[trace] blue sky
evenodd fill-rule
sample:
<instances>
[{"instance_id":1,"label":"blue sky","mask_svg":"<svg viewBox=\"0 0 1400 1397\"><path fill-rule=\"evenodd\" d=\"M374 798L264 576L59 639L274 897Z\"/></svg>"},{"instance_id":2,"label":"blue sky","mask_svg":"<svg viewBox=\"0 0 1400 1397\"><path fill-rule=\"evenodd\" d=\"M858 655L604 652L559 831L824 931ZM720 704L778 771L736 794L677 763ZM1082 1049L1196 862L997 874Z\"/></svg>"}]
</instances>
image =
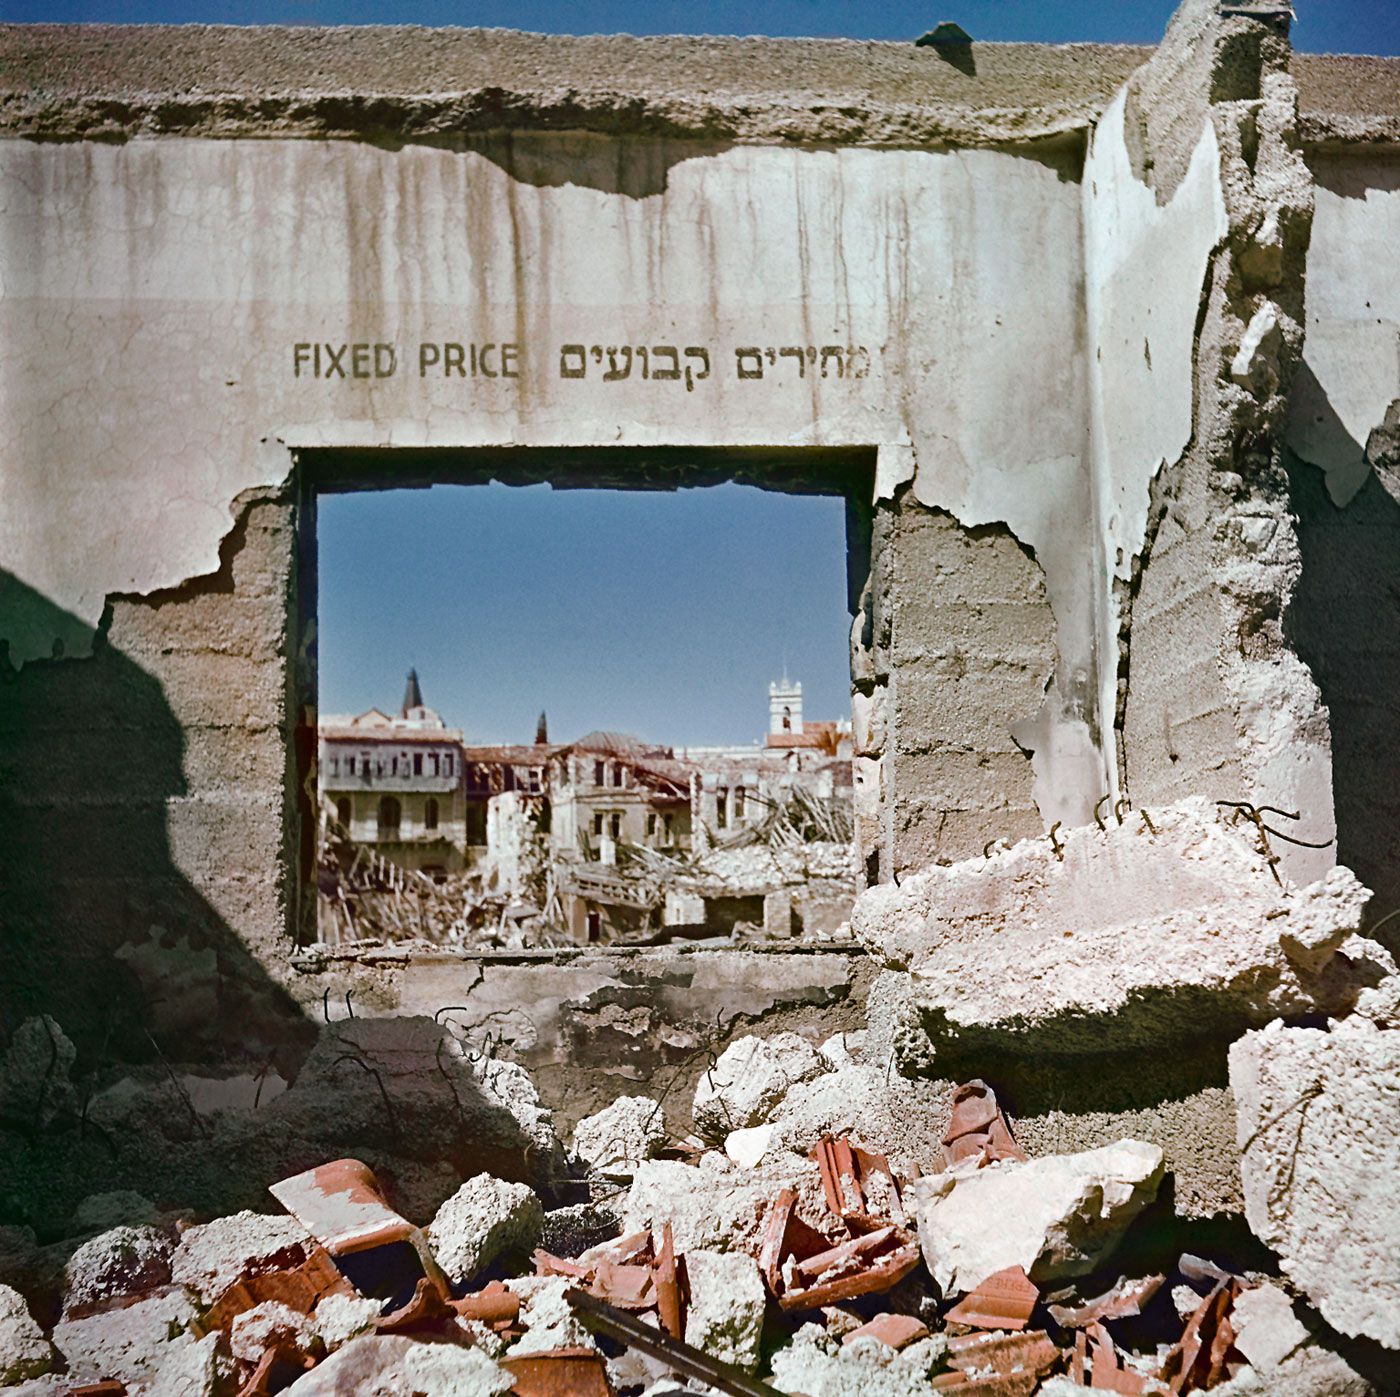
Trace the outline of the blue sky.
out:
<instances>
[{"instance_id":1,"label":"blue sky","mask_svg":"<svg viewBox=\"0 0 1400 1397\"><path fill-rule=\"evenodd\" d=\"M840 36L899 40L915 38L942 18L955 19L976 39L1055 42L1084 41L1151 43L1158 39L1174 6L1169 0L946 0L932 7L924 0L646 0L381 0L107 0L3 0L0 18L11 21L191 22L313 24L399 23L496 26L566 33L701 33ZM1400 54L1400 4L1395 0L1297 0L1296 46L1309 51Z\"/></svg>"},{"instance_id":2,"label":"blue sky","mask_svg":"<svg viewBox=\"0 0 1400 1397\"><path fill-rule=\"evenodd\" d=\"M322 712L397 710L409 665L417 667L426 702L474 740L512 742L532 741L539 710L548 711L551 739L567 740L599 727L675 744L752 741L766 729L768 684L784 667L803 682L806 714L813 717L849 716L844 503L838 498L783 495L730 484L671 493L490 486L454 486L322 496L319 522L319 662Z\"/></svg>"}]
</instances>

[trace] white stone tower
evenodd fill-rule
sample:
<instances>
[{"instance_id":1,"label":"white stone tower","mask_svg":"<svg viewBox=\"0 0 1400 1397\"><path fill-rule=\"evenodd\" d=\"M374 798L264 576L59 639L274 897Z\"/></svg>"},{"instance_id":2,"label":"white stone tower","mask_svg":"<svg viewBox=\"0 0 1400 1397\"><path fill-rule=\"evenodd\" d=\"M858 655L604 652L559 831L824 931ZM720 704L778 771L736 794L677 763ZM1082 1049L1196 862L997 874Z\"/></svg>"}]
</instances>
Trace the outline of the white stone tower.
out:
<instances>
[{"instance_id":1,"label":"white stone tower","mask_svg":"<svg viewBox=\"0 0 1400 1397\"><path fill-rule=\"evenodd\" d=\"M770 734L786 733L801 734L803 730L802 705L802 687L800 681L790 681L785 673L780 682L770 682Z\"/></svg>"}]
</instances>

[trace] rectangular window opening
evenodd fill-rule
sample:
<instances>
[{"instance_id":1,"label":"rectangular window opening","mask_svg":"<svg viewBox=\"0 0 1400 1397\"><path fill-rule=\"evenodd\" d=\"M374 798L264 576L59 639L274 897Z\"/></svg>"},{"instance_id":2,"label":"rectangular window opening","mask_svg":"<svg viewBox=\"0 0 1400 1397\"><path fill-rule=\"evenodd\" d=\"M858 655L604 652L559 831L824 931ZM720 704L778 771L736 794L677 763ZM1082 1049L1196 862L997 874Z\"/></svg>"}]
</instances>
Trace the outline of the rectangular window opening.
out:
<instances>
[{"instance_id":1,"label":"rectangular window opening","mask_svg":"<svg viewBox=\"0 0 1400 1397\"><path fill-rule=\"evenodd\" d=\"M506 905L526 946L667 941L668 918L706 903L705 930L749 944L763 938L762 900L772 876L748 888L733 850L766 844L795 900L850 901L879 856L855 847L851 716L853 619L868 585L871 552L873 452L681 453L656 453L524 452L503 464L500 452L303 452L303 515L312 522L301 582L317 637L303 685L317 720L313 790L305 802L299 941L417 940L476 951L498 943ZM383 902L386 864L419 893L408 936ZM727 875L726 897L694 894ZM350 794L365 790L352 826ZM782 949L801 949L802 937L783 937ZM631 475L646 487L616 488Z\"/></svg>"}]
</instances>

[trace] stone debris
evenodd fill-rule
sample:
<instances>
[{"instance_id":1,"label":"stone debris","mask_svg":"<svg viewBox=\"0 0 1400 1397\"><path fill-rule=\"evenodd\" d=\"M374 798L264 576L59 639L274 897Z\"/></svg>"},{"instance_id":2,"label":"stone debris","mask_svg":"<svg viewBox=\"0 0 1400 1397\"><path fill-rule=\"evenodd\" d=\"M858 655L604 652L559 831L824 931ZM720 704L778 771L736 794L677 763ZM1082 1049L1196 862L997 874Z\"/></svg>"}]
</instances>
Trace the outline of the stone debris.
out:
<instances>
[{"instance_id":1,"label":"stone debris","mask_svg":"<svg viewBox=\"0 0 1400 1397\"><path fill-rule=\"evenodd\" d=\"M827 1068L811 1043L795 1033L782 1032L767 1040L752 1036L740 1038L729 1045L712 1068L701 1075L693 1100L692 1115L697 1130L706 1141L722 1142L731 1131L761 1125L793 1085L819 1076Z\"/></svg>"},{"instance_id":2,"label":"stone debris","mask_svg":"<svg viewBox=\"0 0 1400 1397\"><path fill-rule=\"evenodd\" d=\"M760 1163L775 1135L775 1126L771 1123L763 1125L731 1131L724 1141L724 1152L733 1163L743 1168L752 1168Z\"/></svg>"},{"instance_id":3,"label":"stone debris","mask_svg":"<svg viewBox=\"0 0 1400 1397\"><path fill-rule=\"evenodd\" d=\"M525 1184L506 1182L481 1173L463 1184L439 1209L428 1230L429 1241L442 1267L457 1284L470 1284L480 1272L507 1252L526 1255L539 1243L543 1224L543 1207L537 1195Z\"/></svg>"},{"instance_id":4,"label":"stone debris","mask_svg":"<svg viewBox=\"0 0 1400 1397\"><path fill-rule=\"evenodd\" d=\"M357 1338L284 1390L291 1397L344 1397L352 1392L358 1397L401 1397L405 1393L449 1394L453 1397L500 1397L512 1388L512 1376L476 1348L420 1342L402 1336L382 1335Z\"/></svg>"},{"instance_id":5,"label":"stone debris","mask_svg":"<svg viewBox=\"0 0 1400 1397\"><path fill-rule=\"evenodd\" d=\"M279 1302L267 1301L234 1317L229 1328L229 1348L234 1357L253 1366L257 1365L266 1349L274 1346L310 1350L315 1348L319 1340L317 1327L310 1318Z\"/></svg>"},{"instance_id":6,"label":"stone debris","mask_svg":"<svg viewBox=\"0 0 1400 1397\"><path fill-rule=\"evenodd\" d=\"M664 1115L658 1102L646 1096L623 1096L602 1110L579 1121L572 1138L572 1149L575 1156L587 1166L601 1174L622 1178L631 1178L639 1164L655 1157L666 1143L667 1137Z\"/></svg>"},{"instance_id":7,"label":"stone debris","mask_svg":"<svg viewBox=\"0 0 1400 1397\"><path fill-rule=\"evenodd\" d=\"M237 1392L235 1363L227 1351L223 1334L212 1333L193 1343L171 1346L160 1359L149 1382L142 1386L141 1397L216 1397L220 1394Z\"/></svg>"},{"instance_id":8,"label":"stone debris","mask_svg":"<svg viewBox=\"0 0 1400 1397\"><path fill-rule=\"evenodd\" d=\"M54 1353L40 1326L31 1315L23 1297L8 1286L0 1285L0 1387L10 1386L46 1374L54 1364Z\"/></svg>"},{"instance_id":9,"label":"stone debris","mask_svg":"<svg viewBox=\"0 0 1400 1397\"><path fill-rule=\"evenodd\" d=\"M812 1221L820 1218L825 1211L819 1171L813 1161L790 1155L770 1156L754 1169L739 1169L723 1155L706 1154L698 1166L663 1159L642 1165L634 1178L623 1213L623 1231L630 1233L671 1223L677 1250L743 1251L757 1260L762 1247L764 1222L773 1198L784 1188L793 1188L799 1196L798 1214Z\"/></svg>"},{"instance_id":10,"label":"stone debris","mask_svg":"<svg viewBox=\"0 0 1400 1397\"><path fill-rule=\"evenodd\" d=\"M1109 1255L1134 1217L1154 1199L1164 1173L1164 1157L1160 1146L1125 1139L1113 1145L1088 1152L953 1170L916 1181L912 1187L923 1255L931 1273L946 1293L965 1293L1007 1267L1019 1267L1035 1282L1088 1274Z\"/></svg>"},{"instance_id":11,"label":"stone debris","mask_svg":"<svg viewBox=\"0 0 1400 1397\"><path fill-rule=\"evenodd\" d=\"M331 1353L359 1335L372 1330L382 1311L382 1304L375 1300L352 1294L328 1294L318 1302L314 1312L316 1334L327 1351Z\"/></svg>"},{"instance_id":12,"label":"stone debris","mask_svg":"<svg viewBox=\"0 0 1400 1397\"><path fill-rule=\"evenodd\" d=\"M0 1065L0 1114L44 1126L72 1107L75 1095L70 1073L77 1056L76 1048L55 1019L46 1014L25 1019L14 1031Z\"/></svg>"},{"instance_id":13,"label":"stone debris","mask_svg":"<svg viewBox=\"0 0 1400 1397\"><path fill-rule=\"evenodd\" d=\"M1363 1397L1373 1386L1317 1340L1321 1323L1273 1283L1185 1253L1167 1271L1106 1273L1102 1267L1163 1180L1162 1150L1132 1138L1082 1153L1026 1158L988 1083L974 1079L950 1090L924 1155L944 1168L924 1176L842 1133L820 1133L804 1156L787 1150L778 1118L730 1132L726 1144L745 1164L717 1151L639 1161L624 1202L606 1203L607 1171L594 1170L577 1185L591 1198L547 1213L533 1188L479 1171L460 1184L424 1229L387 1204L377 1175L358 1159L336 1159L269 1186L291 1217L243 1212L184 1230L178 1245L155 1224L123 1224L82 1241L67 1258L67 1311L47 1339L17 1291L0 1291L0 1372L30 1397L103 1381L112 1397L263 1397L267 1394L428 1393L536 1397L569 1391L611 1397L706 1391L742 1397L802 1392L811 1397L907 1397L945 1391L980 1397L1101 1391L1171 1397L1207 1390L1231 1397ZM1365 1114L1363 1086L1389 1061L1387 1031L1354 1017L1325 1032L1271 1027L1237 1044L1241 1112L1276 1112L1273 1082L1286 1072L1307 1101L1326 1100L1338 1056L1345 1065L1345 1119L1376 1132L1384 1118ZM771 1093L775 1118L815 1081L865 1080L865 1043L807 1051L820 1076ZM594 1119L598 1139L625 1136L651 1101L626 1097ZM1381 1190L1363 1170L1361 1217ZM747 1054L763 1067L796 1050L787 1041L773 1054ZM568 1243L567 1254L537 1245L546 1234ZM890 1117L905 1085L885 1086ZM123 1204L90 1208L88 1217L112 1216ZM1352 1301L1337 1282L1328 1298Z\"/></svg>"},{"instance_id":14,"label":"stone debris","mask_svg":"<svg viewBox=\"0 0 1400 1397\"><path fill-rule=\"evenodd\" d=\"M752 1373L758 1367L767 1297L757 1264L744 1254L690 1250L685 1258L690 1300L684 1335L687 1342L726 1362L734 1364Z\"/></svg>"},{"instance_id":15,"label":"stone debris","mask_svg":"<svg viewBox=\"0 0 1400 1397\"><path fill-rule=\"evenodd\" d=\"M80 1382L114 1379L129 1384L152 1378L172 1349L195 1342L189 1327L199 1313L193 1292L177 1285L122 1306L79 1318L61 1320L54 1328L52 1340L65 1362L70 1378Z\"/></svg>"},{"instance_id":16,"label":"stone debris","mask_svg":"<svg viewBox=\"0 0 1400 1397\"><path fill-rule=\"evenodd\" d=\"M1395 1198L1396 1179L1400 1177L1400 1028L1385 1029L1355 1015L1325 1030L1272 1024L1235 1042L1229 1053L1230 1083L1235 1096L1247 1219L1254 1234L1278 1253L1283 1271L1306 1293L1325 1319L1343 1335L1367 1337L1393 1349L1400 1348L1400 1214Z\"/></svg>"},{"instance_id":17,"label":"stone debris","mask_svg":"<svg viewBox=\"0 0 1400 1397\"><path fill-rule=\"evenodd\" d=\"M259 1214L246 1210L201 1226L190 1227L182 1236L170 1264L171 1280L194 1290L205 1304L212 1304L238 1280L295 1265L306 1259L310 1235L301 1224L289 1216Z\"/></svg>"},{"instance_id":18,"label":"stone debris","mask_svg":"<svg viewBox=\"0 0 1400 1397\"><path fill-rule=\"evenodd\" d=\"M70 1221L70 1230L75 1234L91 1231L106 1231L117 1227L146 1225L156 1221L157 1211L154 1204L142 1194L129 1190L118 1190L88 1196L77 1206Z\"/></svg>"},{"instance_id":19,"label":"stone debris","mask_svg":"<svg viewBox=\"0 0 1400 1397\"><path fill-rule=\"evenodd\" d=\"M942 1370L946 1345L930 1339L899 1351L873 1337L845 1345L817 1324L807 1324L798 1330L791 1344L777 1352L772 1359L773 1382L781 1391L823 1397L928 1397L931 1377Z\"/></svg>"},{"instance_id":20,"label":"stone debris","mask_svg":"<svg viewBox=\"0 0 1400 1397\"><path fill-rule=\"evenodd\" d=\"M1346 868L1336 867L1318 882L1297 889L1279 883L1250 823L1232 824L1232 813L1194 797L1150 813L1151 828L1137 815L1102 831L1092 825L1066 832L1056 848L1044 837L867 889L857 901L852 924L858 936L888 967L909 973L911 1002L935 1055L963 1057L984 1047L1013 1052L1021 1043L1038 1053L1093 1053L1146 1048L1212 1033L1233 1034L1285 1015L1349 1013L1377 980L1394 974L1394 963L1380 946L1356 936L1370 894Z\"/></svg>"},{"instance_id":21,"label":"stone debris","mask_svg":"<svg viewBox=\"0 0 1400 1397\"><path fill-rule=\"evenodd\" d=\"M175 1249L174 1238L153 1226L118 1226L82 1244L71 1256L65 1269L64 1315L73 1315L111 1298L146 1292L171 1280L171 1258Z\"/></svg>"}]
</instances>

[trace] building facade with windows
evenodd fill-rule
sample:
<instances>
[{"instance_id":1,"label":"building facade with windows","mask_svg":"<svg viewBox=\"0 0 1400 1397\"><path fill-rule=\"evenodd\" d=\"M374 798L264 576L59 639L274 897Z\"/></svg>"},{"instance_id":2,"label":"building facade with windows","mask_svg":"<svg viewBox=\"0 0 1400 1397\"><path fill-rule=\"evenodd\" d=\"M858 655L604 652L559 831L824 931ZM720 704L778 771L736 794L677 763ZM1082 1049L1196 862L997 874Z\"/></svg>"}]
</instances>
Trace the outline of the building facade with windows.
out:
<instances>
[{"instance_id":1,"label":"building facade with windows","mask_svg":"<svg viewBox=\"0 0 1400 1397\"><path fill-rule=\"evenodd\" d=\"M447 728L440 716L423 704L416 673L410 671L405 699L396 718L374 708L360 715L327 717L319 726L319 782L323 808L354 842L373 845L382 856L405 868L437 876L462 870L468 841L461 731Z\"/></svg>"}]
</instances>

